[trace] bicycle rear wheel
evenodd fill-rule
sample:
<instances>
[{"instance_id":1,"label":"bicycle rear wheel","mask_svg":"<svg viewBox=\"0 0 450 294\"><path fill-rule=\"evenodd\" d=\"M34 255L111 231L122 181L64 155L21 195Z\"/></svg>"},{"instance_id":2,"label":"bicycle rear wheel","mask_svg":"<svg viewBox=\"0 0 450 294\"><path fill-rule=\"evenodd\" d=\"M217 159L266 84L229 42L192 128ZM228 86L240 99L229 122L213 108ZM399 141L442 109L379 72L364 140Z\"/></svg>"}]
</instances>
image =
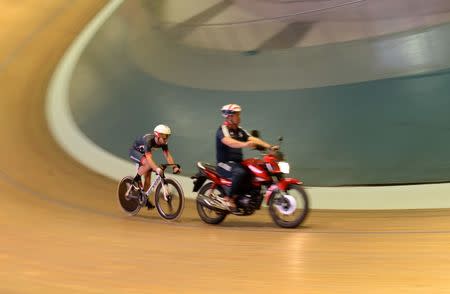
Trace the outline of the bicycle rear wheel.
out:
<instances>
[{"instance_id":1,"label":"bicycle rear wheel","mask_svg":"<svg viewBox=\"0 0 450 294\"><path fill-rule=\"evenodd\" d=\"M139 199L138 195L133 194L130 190L131 184L132 184L133 178L129 176L127 176L122 179L119 184L117 189L118 199L119 204L123 210L123 211L132 216L136 215L139 211L141 207L139 204ZM129 194L126 193L129 192Z\"/></svg>"},{"instance_id":2,"label":"bicycle rear wheel","mask_svg":"<svg viewBox=\"0 0 450 294\"><path fill-rule=\"evenodd\" d=\"M163 185L162 181L158 186L155 192L155 205L157 210L161 217L167 220L176 220L180 217L182 213L184 208L185 202L184 194L180 184L175 180L170 178L166 178ZM164 190L168 193L165 196ZM164 184L165 189L162 188Z\"/></svg>"}]
</instances>

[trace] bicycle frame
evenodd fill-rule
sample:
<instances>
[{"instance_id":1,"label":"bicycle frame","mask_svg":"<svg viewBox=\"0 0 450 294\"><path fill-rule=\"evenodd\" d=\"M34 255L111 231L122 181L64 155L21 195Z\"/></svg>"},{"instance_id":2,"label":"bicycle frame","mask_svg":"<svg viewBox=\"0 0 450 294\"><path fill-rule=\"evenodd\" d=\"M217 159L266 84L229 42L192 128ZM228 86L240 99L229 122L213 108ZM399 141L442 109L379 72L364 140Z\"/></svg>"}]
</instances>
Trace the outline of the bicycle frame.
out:
<instances>
[{"instance_id":1,"label":"bicycle frame","mask_svg":"<svg viewBox=\"0 0 450 294\"><path fill-rule=\"evenodd\" d=\"M148 197L151 192L157 187L160 182L163 182L163 192L166 197L167 193L166 188L165 186L162 177L160 175L156 175L158 176L154 179L149 188L147 191L143 191L144 194Z\"/></svg>"},{"instance_id":2,"label":"bicycle frame","mask_svg":"<svg viewBox=\"0 0 450 294\"><path fill-rule=\"evenodd\" d=\"M168 194L169 194L166 188L166 185L164 185L165 181L164 183L165 174L164 176L165 169L169 166L177 166L178 168L181 167L177 164L163 164L159 166L161 167L163 172L162 175L157 174L156 178L154 179L149 188L147 191L143 191L143 192L147 198L151 192L161 183L162 183L162 189L164 196L165 200L166 199Z\"/></svg>"}]
</instances>

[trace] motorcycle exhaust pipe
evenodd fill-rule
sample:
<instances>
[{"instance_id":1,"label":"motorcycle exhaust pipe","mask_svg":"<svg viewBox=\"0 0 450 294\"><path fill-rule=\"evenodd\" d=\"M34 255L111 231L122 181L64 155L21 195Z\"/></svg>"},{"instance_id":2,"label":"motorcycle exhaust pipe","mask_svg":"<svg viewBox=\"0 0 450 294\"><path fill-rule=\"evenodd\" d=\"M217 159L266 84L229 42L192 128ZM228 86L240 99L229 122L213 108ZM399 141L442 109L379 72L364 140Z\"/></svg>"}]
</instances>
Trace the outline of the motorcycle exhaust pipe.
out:
<instances>
[{"instance_id":1,"label":"motorcycle exhaust pipe","mask_svg":"<svg viewBox=\"0 0 450 294\"><path fill-rule=\"evenodd\" d=\"M197 197L197 201L202 205L214 211L222 213L229 213L229 211L225 209L222 209L214 205L216 204L221 206L221 203L219 203L204 195L199 194Z\"/></svg>"}]
</instances>

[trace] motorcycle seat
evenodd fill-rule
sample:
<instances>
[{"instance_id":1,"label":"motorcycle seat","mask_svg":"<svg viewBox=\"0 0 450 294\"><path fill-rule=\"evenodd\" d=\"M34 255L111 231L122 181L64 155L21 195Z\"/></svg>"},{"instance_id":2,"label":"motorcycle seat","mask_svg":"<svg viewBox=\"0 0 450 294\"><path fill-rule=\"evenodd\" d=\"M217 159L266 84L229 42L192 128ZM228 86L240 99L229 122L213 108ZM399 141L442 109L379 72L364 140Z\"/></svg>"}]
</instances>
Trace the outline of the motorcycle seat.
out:
<instances>
[{"instance_id":1,"label":"motorcycle seat","mask_svg":"<svg viewBox=\"0 0 450 294\"><path fill-rule=\"evenodd\" d=\"M211 171L215 173L217 173L216 168L216 166L211 164L202 162L198 162L197 164L199 168L203 169L204 170L206 169Z\"/></svg>"},{"instance_id":2,"label":"motorcycle seat","mask_svg":"<svg viewBox=\"0 0 450 294\"><path fill-rule=\"evenodd\" d=\"M231 186L232 183L231 180L222 178L219 175L216 169L216 167L217 166L202 162L198 162L197 165L201 170L205 171L205 170L210 172L210 173L214 174L214 177L218 179L216 180L219 181L221 185L227 186Z\"/></svg>"}]
</instances>

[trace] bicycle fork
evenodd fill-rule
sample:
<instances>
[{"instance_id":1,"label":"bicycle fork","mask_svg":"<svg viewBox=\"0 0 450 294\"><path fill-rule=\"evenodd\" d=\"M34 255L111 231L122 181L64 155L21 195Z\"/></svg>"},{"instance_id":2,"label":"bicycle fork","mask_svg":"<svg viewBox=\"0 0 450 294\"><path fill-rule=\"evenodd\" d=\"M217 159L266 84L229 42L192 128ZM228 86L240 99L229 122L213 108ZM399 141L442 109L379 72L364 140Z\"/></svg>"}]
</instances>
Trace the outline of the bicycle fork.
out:
<instances>
[{"instance_id":1,"label":"bicycle fork","mask_svg":"<svg viewBox=\"0 0 450 294\"><path fill-rule=\"evenodd\" d=\"M148 197L148 196L161 182L162 186L162 189L164 197L164 198L167 202L168 195L167 186L166 186L164 178L163 179L159 174L150 187L144 194Z\"/></svg>"},{"instance_id":2,"label":"bicycle fork","mask_svg":"<svg viewBox=\"0 0 450 294\"><path fill-rule=\"evenodd\" d=\"M164 180L162 179L161 181L163 194L164 196L164 200L167 201L168 201L168 197L169 193L167 189L167 186Z\"/></svg>"}]
</instances>

